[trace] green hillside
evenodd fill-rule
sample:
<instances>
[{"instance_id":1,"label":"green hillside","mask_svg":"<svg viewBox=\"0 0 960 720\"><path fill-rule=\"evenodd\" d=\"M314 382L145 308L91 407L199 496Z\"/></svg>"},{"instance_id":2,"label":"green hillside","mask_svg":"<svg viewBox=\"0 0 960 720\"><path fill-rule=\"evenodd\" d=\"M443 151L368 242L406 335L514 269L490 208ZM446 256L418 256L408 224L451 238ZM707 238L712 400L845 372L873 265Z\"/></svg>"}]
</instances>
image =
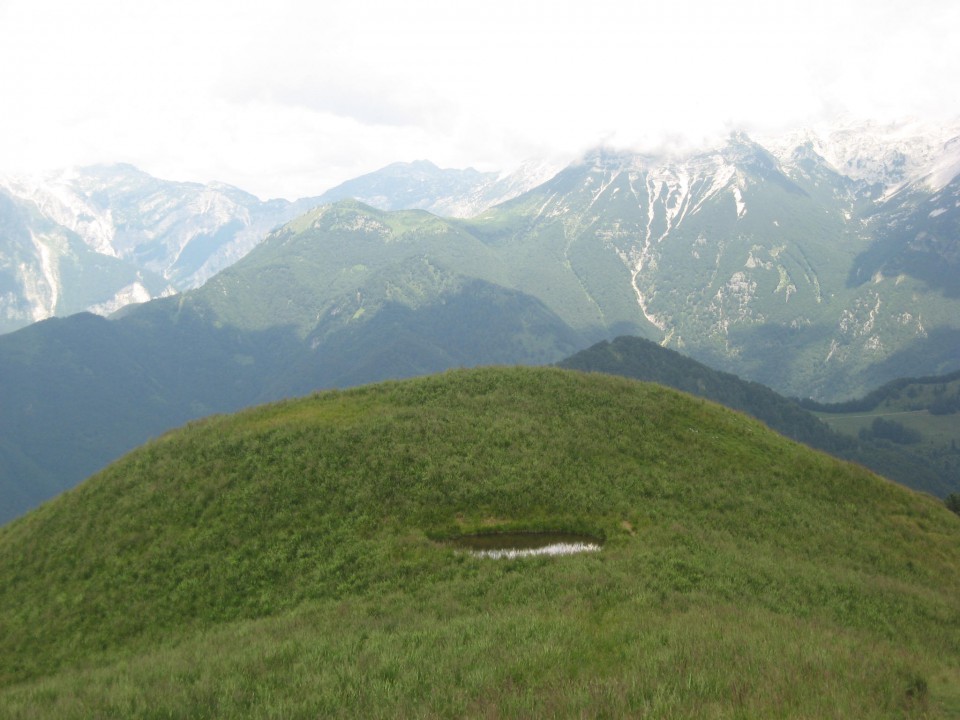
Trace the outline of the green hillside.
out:
<instances>
[{"instance_id":1,"label":"green hillside","mask_svg":"<svg viewBox=\"0 0 960 720\"><path fill-rule=\"evenodd\" d=\"M746 416L663 387L555 368L469 370L321 394L200 421L146 444L78 487L0 529L0 714L5 717L670 717L952 717L960 713L960 520L940 503L778 436ZM600 553L501 560L471 557L444 541L461 533L510 529L579 531L606 541Z\"/></svg>"}]
</instances>

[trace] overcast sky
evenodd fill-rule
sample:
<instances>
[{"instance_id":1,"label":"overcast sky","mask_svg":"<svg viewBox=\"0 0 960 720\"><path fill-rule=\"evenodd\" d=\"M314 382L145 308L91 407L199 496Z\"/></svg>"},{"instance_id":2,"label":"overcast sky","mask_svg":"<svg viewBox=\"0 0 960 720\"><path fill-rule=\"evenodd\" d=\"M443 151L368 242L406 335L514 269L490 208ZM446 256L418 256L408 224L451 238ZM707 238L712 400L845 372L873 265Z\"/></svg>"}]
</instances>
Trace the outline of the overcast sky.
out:
<instances>
[{"instance_id":1,"label":"overcast sky","mask_svg":"<svg viewBox=\"0 0 960 720\"><path fill-rule=\"evenodd\" d=\"M146 3L125 0L0 0L0 172L24 172L98 162L127 161L168 180L227 181L264 197L315 195L342 181L396 161L429 159L442 166L504 170L526 158L549 154L571 155L601 143L641 147L695 144L736 128L767 132L842 114L881 120L910 116L936 120L960 115L960 4L954 0L657 0L504 1L350 0L346 2L166 0Z\"/></svg>"}]
</instances>

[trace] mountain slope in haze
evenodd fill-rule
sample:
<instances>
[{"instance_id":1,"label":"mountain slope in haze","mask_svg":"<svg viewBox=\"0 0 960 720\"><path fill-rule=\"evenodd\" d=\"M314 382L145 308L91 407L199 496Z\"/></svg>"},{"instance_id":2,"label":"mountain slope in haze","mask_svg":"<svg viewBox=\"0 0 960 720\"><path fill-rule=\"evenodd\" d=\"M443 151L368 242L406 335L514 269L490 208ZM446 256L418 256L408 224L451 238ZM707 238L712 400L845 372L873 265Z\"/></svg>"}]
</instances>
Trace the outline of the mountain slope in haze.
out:
<instances>
[{"instance_id":1,"label":"mountain slope in haze","mask_svg":"<svg viewBox=\"0 0 960 720\"><path fill-rule=\"evenodd\" d=\"M425 208L442 215L461 216L477 213L497 203L525 192L556 172L554 164L529 162L507 174L441 169L427 161L394 164L345 183L315 198L263 201L235 187L220 183L205 184L161 180L125 164L84 167L38 177L0 178L0 268L6 268L0 295L0 332L7 332L38 320L87 310L106 315L124 306L194 288L247 254L268 232L315 206L353 198L382 209Z\"/></svg>"},{"instance_id":2,"label":"mountain slope in haze","mask_svg":"<svg viewBox=\"0 0 960 720\"><path fill-rule=\"evenodd\" d=\"M265 202L232 186L217 183L205 184L162 181L126 164L82 168L38 178L0 178L0 262L5 269L4 292L0 297L0 331L5 332L54 315L61 316L86 310L107 314L123 306L195 287L251 250L267 232L316 204L310 199L296 201L276 200Z\"/></svg>"},{"instance_id":3,"label":"mountain slope in haze","mask_svg":"<svg viewBox=\"0 0 960 720\"><path fill-rule=\"evenodd\" d=\"M960 379L960 372L940 376L898 378L860 398L839 403L820 403L807 399L801 401L804 408L814 411L829 413L865 412L880 409L929 410L936 414L952 414L960 410L960 388L957 383Z\"/></svg>"},{"instance_id":4,"label":"mountain slope in haze","mask_svg":"<svg viewBox=\"0 0 960 720\"><path fill-rule=\"evenodd\" d=\"M406 374L398 367L381 367L373 377L331 374L334 365L356 368L371 360L367 353L348 350L358 341L391 353L393 339L422 337L419 353L431 359L429 370L442 370L451 359L460 364L553 362L588 338L605 334L605 326L577 322L577 318L556 310L523 289L522 279L502 254L455 222L420 211L382 212L350 200L313 210L272 234L255 252L186 298L219 323L256 332L279 326L290 328L310 349L313 366L307 386L290 387L296 393L327 385L341 385ZM405 342L416 353L418 344Z\"/></svg>"},{"instance_id":5,"label":"mountain slope in haze","mask_svg":"<svg viewBox=\"0 0 960 720\"><path fill-rule=\"evenodd\" d=\"M858 462L886 477L912 488L943 497L960 489L960 480L952 464L944 464L909 448L868 438L853 438L838 432L795 400L789 399L758 383L744 381L732 374L717 371L678 353L641 338L619 337L612 341L603 341L560 362L557 366L576 370L608 373L661 384L699 396L751 415L786 436L838 457Z\"/></svg>"},{"instance_id":6,"label":"mountain slope in haze","mask_svg":"<svg viewBox=\"0 0 960 720\"><path fill-rule=\"evenodd\" d=\"M449 209L496 181L497 173L482 173L473 169L442 169L426 160L409 163L394 163L378 170L347 181L323 193L320 197L321 202L328 203L351 199L384 210L424 209L440 215L457 215Z\"/></svg>"},{"instance_id":7,"label":"mountain slope in haze","mask_svg":"<svg viewBox=\"0 0 960 720\"><path fill-rule=\"evenodd\" d=\"M473 169L442 169L428 161L392 164L374 172L349 180L323 193L318 199L322 204L348 199L352 199L382 210L423 209L437 215L448 217L470 217L534 188L554 176L563 166L556 163L531 160L508 173L480 172Z\"/></svg>"},{"instance_id":8,"label":"mountain slope in haze","mask_svg":"<svg viewBox=\"0 0 960 720\"><path fill-rule=\"evenodd\" d=\"M108 309L122 301L131 302L142 301L172 293L173 289L163 277L117 257L95 251L75 232L44 217L33 204L9 194L0 187L0 333L11 331L56 314L66 315L92 308Z\"/></svg>"},{"instance_id":9,"label":"mountain slope in haze","mask_svg":"<svg viewBox=\"0 0 960 720\"><path fill-rule=\"evenodd\" d=\"M873 717L948 717L958 698L960 521L939 503L780 437L750 418L668 389L614 377L532 368L472 370L317 395L202 421L153 441L67 494L0 530L0 707L6 716L343 716L584 715L688 717L701 714L806 717L868 713ZM495 560L472 557L443 542L460 533L511 529L579 531L605 540L601 551L565 557Z\"/></svg>"},{"instance_id":10,"label":"mountain slope in haze","mask_svg":"<svg viewBox=\"0 0 960 720\"><path fill-rule=\"evenodd\" d=\"M825 161L833 171L868 189L880 198L890 197L906 187L924 185L934 190L944 186L960 172L960 146L956 143L960 130L960 122L930 123L915 118L883 123L841 117L833 121L771 137L762 137L761 141L780 161L788 164L798 148L808 149Z\"/></svg>"},{"instance_id":11,"label":"mountain slope in haze","mask_svg":"<svg viewBox=\"0 0 960 720\"><path fill-rule=\"evenodd\" d=\"M820 134L809 132L757 142L740 132L718 147L680 157L599 150L553 175L528 167L503 178L469 171L441 170L426 162L394 165L331 190L326 199L356 194L387 208L416 205L455 215L513 197L458 227L497 249L513 276L505 283L535 297L576 326L636 328L713 366L762 382L786 394L832 401L864 392L897 376L944 373L957 369L960 346L958 269L960 126L935 127L851 125ZM291 204L263 203L226 188L165 184L122 167L118 176L74 181L73 200L34 204L60 208L57 222L73 228L97 251L104 250L173 281L189 277L194 284L250 249L278 214L293 212ZM143 282L125 285L124 296L99 304L100 309L148 296ZM130 209L122 228L97 203L100 197ZM31 282L38 286L57 274L34 269ZM33 248L33 266L54 268ZM168 233L161 219L172 217L175 231ZM105 241L115 225L117 238Z\"/></svg>"},{"instance_id":12,"label":"mountain slope in haze","mask_svg":"<svg viewBox=\"0 0 960 720\"><path fill-rule=\"evenodd\" d=\"M257 402L259 385L252 365L265 372L275 369L276 353L282 356L285 340L282 332L269 333L261 339L210 326L190 312L180 313L173 322L163 323L154 320L115 322L88 313L37 323L0 339L0 372L5 380L0 387L0 435L5 439L0 449L0 517L5 521L74 484L148 438L196 417Z\"/></svg>"}]
</instances>

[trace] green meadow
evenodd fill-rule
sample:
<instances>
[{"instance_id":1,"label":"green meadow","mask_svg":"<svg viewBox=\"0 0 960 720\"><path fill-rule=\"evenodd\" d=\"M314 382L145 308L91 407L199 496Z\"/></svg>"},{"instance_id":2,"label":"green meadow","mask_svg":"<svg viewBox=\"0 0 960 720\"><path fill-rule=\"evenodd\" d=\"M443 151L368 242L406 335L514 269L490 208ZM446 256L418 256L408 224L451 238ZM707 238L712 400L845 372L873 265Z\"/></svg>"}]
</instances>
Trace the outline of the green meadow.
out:
<instances>
[{"instance_id":1,"label":"green meadow","mask_svg":"<svg viewBox=\"0 0 960 720\"><path fill-rule=\"evenodd\" d=\"M149 442L76 488L0 529L0 717L284 718L349 717L960 718L960 519L939 502L786 439L744 415L657 385L551 368L474 369L330 392L199 421ZM492 559L472 556L447 542L460 534L519 530L581 532L604 540L602 551L569 556Z\"/></svg>"}]
</instances>

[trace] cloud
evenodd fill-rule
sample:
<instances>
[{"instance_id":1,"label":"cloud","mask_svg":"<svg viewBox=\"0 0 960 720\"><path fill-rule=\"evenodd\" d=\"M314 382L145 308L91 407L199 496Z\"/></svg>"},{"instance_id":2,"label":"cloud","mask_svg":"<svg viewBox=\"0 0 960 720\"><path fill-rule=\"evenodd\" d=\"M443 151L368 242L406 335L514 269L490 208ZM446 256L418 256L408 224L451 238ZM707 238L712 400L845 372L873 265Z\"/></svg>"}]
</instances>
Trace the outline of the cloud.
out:
<instances>
[{"instance_id":1,"label":"cloud","mask_svg":"<svg viewBox=\"0 0 960 720\"><path fill-rule=\"evenodd\" d=\"M362 125L400 127L426 124L430 117L441 110L443 103L434 98L419 98L415 100L397 83L388 83L382 77L354 75L321 76L304 74L294 77L288 75L278 78L261 74L255 78L246 77L241 80L235 77L228 78L217 95L227 102L243 106L253 103L303 109L309 111L353 120Z\"/></svg>"},{"instance_id":2,"label":"cloud","mask_svg":"<svg viewBox=\"0 0 960 720\"><path fill-rule=\"evenodd\" d=\"M15 0L0 4L1 95L6 109L0 119L0 168L125 160L176 179L222 179L265 195L316 194L337 182L398 160L428 158L447 166L505 167L530 155L575 153L600 142L645 148L697 144L737 127L775 130L843 111L884 119L904 115L957 115L955 89L960 82L952 30L960 25L960 6L949 0L871 2L686 0L654 4L609 0L578 2L526 0L465 2L361 0L338 4L240 0L227 6L211 0L172 0L159 4L93 0L84 3Z\"/></svg>"}]
</instances>

